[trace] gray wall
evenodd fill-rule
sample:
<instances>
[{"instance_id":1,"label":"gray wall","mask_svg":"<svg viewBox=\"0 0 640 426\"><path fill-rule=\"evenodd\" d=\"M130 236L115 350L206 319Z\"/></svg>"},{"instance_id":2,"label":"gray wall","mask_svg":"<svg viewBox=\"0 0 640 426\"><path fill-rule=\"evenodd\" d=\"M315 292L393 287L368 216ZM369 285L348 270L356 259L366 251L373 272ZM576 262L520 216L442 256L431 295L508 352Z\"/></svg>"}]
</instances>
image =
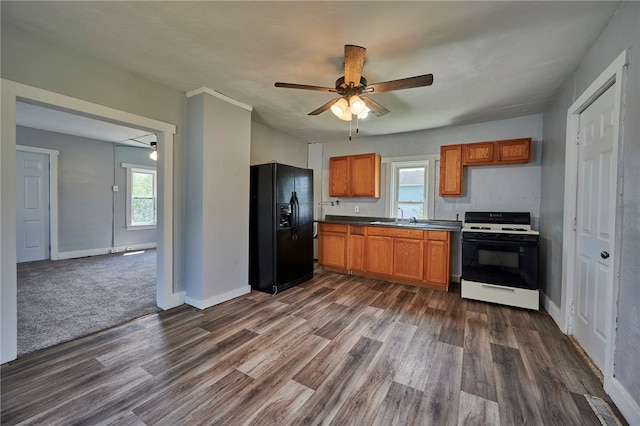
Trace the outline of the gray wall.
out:
<instances>
[{"instance_id":1,"label":"gray wall","mask_svg":"<svg viewBox=\"0 0 640 426\"><path fill-rule=\"evenodd\" d=\"M248 279L249 170L250 165L251 125L251 113L226 101L205 93L188 98L188 149L189 167L187 183L188 216L186 229L188 233L187 244L186 294L188 303L201 308L207 307L250 291Z\"/></svg>"},{"instance_id":2,"label":"gray wall","mask_svg":"<svg viewBox=\"0 0 640 426\"><path fill-rule=\"evenodd\" d=\"M174 178L174 219L173 228L175 240L174 253L174 291L183 289L183 246L185 166L185 157L186 151L184 147L186 110L186 101L184 93L167 87L118 68L79 54L62 46L50 43L46 38L37 36L10 25L3 25L1 41L1 77L7 79L55 92L164 122L177 125L177 133L175 137L174 166L173 174Z\"/></svg>"},{"instance_id":3,"label":"gray wall","mask_svg":"<svg viewBox=\"0 0 640 426\"><path fill-rule=\"evenodd\" d=\"M280 163L306 168L307 166L307 144L291 136L265 126L254 121L251 125L251 164L263 164L274 160Z\"/></svg>"},{"instance_id":4,"label":"gray wall","mask_svg":"<svg viewBox=\"0 0 640 426\"><path fill-rule=\"evenodd\" d=\"M614 375L637 404L640 404L640 306L640 286L638 280L640 269L638 258L640 251L640 192L638 188L640 178L640 2L624 2L619 10L576 70L565 83L555 100L544 115L545 125L544 133L546 149L543 157L542 176L541 227L545 241L543 248L546 270L544 285L547 293L558 306L562 306L561 294L562 274L562 219L566 123L567 109L624 49L629 49L630 56L624 93L626 105L623 121L621 154L624 185L622 197L623 202L622 239L620 282L618 304L617 345L615 349L615 361Z\"/></svg>"},{"instance_id":5,"label":"gray wall","mask_svg":"<svg viewBox=\"0 0 640 426\"><path fill-rule=\"evenodd\" d=\"M329 158L335 156L374 152L379 153L382 158L420 156L439 154L441 145L530 137L533 141L531 162L523 165L465 167L463 197L438 197L436 188L435 207L435 219L455 219L457 213L462 221L465 211L481 210L508 211L526 211L531 213L534 227L538 230L538 219L539 215L542 144L542 115L532 115L517 118L415 132L373 137L356 137L351 141L323 142L323 176L322 197L324 201L332 200L329 196ZM386 167L383 163L382 171L381 197L377 199L340 198L340 205L322 206L322 214L355 215L353 206L358 205L362 216L385 216L389 202L386 181ZM452 235L452 252L451 273L460 275L460 232ZM439 173L439 161L436 167L436 186ZM316 195L316 204L321 196Z\"/></svg>"},{"instance_id":6,"label":"gray wall","mask_svg":"<svg viewBox=\"0 0 640 426\"><path fill-rule=\"evenodd\" d=\"M25 127L17 126L17 144L58 150L58 200L59 253L103 249L107 250L113 247L152 243L156 241L156 230L126 231L126 170L120 166L122 162L155 167L155 162L148 158L149 149L118 146L107 142ZM112 190L112 185L118 185L121 190L115 194Z\"/></svg>"}]
</instances>

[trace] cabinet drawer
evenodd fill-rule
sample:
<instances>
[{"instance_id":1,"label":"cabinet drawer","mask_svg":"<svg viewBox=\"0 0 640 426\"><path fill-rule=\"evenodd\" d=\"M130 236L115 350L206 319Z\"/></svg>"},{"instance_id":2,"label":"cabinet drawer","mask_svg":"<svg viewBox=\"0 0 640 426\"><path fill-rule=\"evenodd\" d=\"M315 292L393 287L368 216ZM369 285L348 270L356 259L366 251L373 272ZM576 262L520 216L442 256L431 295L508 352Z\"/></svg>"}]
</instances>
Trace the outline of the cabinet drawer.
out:
<instances>
[{"instance_id":1,"label":"cabinet drawer","mask_svg":"<svg viewBox=\"0 0 640 426\"><path fill-rule=\"evenodd\" d=\"M423 239L423 232L425 232L421 230L409 229L389 228L377 227L368 227L367 231L367 235L385 236L394 237L406 238L411 239Z\"/></svg>"},{"instance_id":2,"label":"cabinet drawer","mask_svg":"<svg viewBox=\"0 0 640 426\"><path fill-rule=\"evenodd\" d=\"M435 231L431 230L429 231L424 231L424 239L432 240L447 241L449 240L449 232L447 231Z\"/></svg>"},{"instance_id":3,"label":"cabinet drawer","mask_svg":"<svg viewBox=\"0 0 640 426\"><path fill-rule=\"evenodd\" d=\"M348 229L348 225L334 224L328 224L322 223L320 224L319 225L319 232L330 232L347 233Z\"/></svg>"},{"instance_id":4,"label":"cabinet drawer","mask_svg":"<svg viewBox=\"0 0 640 426\"><path fill-rule=\"evenodd\" d=\"M352 235L364 235L365 233L365 227L363 226L355 226L351 225L353 226L349 226L349 233Z\"/></svg>"}]
</instances>

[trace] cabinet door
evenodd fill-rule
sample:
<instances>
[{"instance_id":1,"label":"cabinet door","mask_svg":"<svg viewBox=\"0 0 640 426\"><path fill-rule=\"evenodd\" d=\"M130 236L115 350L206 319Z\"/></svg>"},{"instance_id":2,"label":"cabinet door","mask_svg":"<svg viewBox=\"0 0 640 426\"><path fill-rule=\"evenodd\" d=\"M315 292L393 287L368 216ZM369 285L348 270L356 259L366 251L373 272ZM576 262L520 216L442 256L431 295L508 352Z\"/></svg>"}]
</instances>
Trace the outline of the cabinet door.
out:
<instances>
[{"instance_id":1,"label":"cabinet door","mask_svg":"<svg viewBox=\"0 0 640 426\"><path fill-rule=\"evenodd\" d=\"M366 271L368 272L387 275L393 275L393 237L375 236L367 236L365 245L366 255Z\"/></svg>"},{"instance_id":2,"label":"cabinet door","mask_svg":"<svg viewBox=\"0 0 640 426\"><path fill-rule=\"evenodd\" d=\"M355 271L364 271L364 251L365 239L364 235L349 235L348 254L348 269Z\"/></svg>"},{"instance_id":3,"label":"cabinet door","mask_svg":"<svg viewBox=\"0 0 640 426\"><path fill-rule=\"evenodd\" d=\"M512 164L529 162L531 157L531 138L522 139L499 141L498 146L499 162L504 164L508 163Z\"/></svg>"},{"instance_id":4,"label":"cabinet door","mask_svg":"<svg viewBox=\"0 0 640 426\"><path fill-rule=\"evenodd\" d=\"M462 145L450 145L448 146L441 146L440 151L440 173L439 192L440 196L462 196L462 178L463 174L462 163Z\"/></svg>"},{"instance_id":5,"label":"cabinet door","mask_svg":"<svg viewBox=\"0 0 640 426\"><path fill-rule=\"evenodd\" d=\"M447 288L449 284L450 266L449 239L448 233L442 233L448 235L444 238L440 238L436 233L435 238L428 239L425 243L425 274L424 278L426 282L443 285Z\"/></svg>"},{"instance_id":6,"label":"cabinet door","mask_svg":"<svg viewBox=\"0 0 640 426\"><path fill-rule=\"evenodd\" d=\"M349 188L349 157L345 156L346 157L331 157L329 161L329 196L334 197L344 197L350 195Z\"/></svg>"},{"instance_id":7,"label":"cabinet door","mask_svg":"<svg viewBox=\"0 0 640 426\"><path fill-rule=\"evenodd\" d=\"M322 265L346 269L347 263L347 233L348 229L346 225L336 224L319 224L319 255L318 263Z\"/></svg>"},{"instance_id":8,"label":"cabinet door","mask_svg":"<svg viewBox=\"0 0 640 426\"><path fill-rule=\"evenodd\" d=\"M423 250L424 244L422 240L395 238L393 248L394 262L393 275L398 277L419 280L423 280Z\"/></svg>"},{"instance_id":9,"label":"cabinet door","mask_svg":"<svg viewBox=\"0 0 640 426\"><path fill-rule=\"evenodd\" d=\"M494 142L483 142L479 143L467 144L463 145L463 165L473 165L490 164L495 162L494 150L495 144Z\"/></svg>"},{"instance_id":10,"label":"cabinet door","mask_svg":"<svg viewBox=\"0 0 640 426\"><path fill-rule=\"evenodd\" d=\"M376 154L353 155L350 160L350 188L351 196L366 197L372 197L379 198L380 194L380 156Z\"/></svg>"}]
</instances>

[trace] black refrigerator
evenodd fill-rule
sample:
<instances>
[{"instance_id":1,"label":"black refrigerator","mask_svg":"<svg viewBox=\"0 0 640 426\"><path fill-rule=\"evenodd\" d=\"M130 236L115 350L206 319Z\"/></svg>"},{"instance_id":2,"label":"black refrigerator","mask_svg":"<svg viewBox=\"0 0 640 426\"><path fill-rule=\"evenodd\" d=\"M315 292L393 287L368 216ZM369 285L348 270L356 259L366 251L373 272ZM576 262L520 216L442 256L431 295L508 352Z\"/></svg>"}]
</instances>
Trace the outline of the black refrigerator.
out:
<instances>
[{"instance_id":1,"label":"black refrigerator","mask_svg":"<svg viewBox=\"0 0 640 426\"><path fill-rule=\"evenodd\" d=\"M313 171L273 162L266 164L250 166L250 203L249 280L253 289L274 294L313 278Z\"/></svg>"}]
</instances>

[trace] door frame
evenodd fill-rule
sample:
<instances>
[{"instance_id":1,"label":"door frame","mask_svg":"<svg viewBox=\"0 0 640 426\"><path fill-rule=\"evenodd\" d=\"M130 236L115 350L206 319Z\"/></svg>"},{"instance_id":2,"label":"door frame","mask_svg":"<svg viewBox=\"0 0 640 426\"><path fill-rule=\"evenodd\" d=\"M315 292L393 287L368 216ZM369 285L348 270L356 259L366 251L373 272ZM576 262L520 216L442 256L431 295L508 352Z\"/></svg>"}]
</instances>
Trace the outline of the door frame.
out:
<instances>
[{"instance_id":1,"label":"door frame","mask_svg":"<svg viewBox=\"0 0 640 426\"><path fill-rule=\"evenodd\" d=\"M577 239L576 223L577 213L578 167L578 155L579 115L605 91L613 86L615 94L614 109L614 122L618 124L614 130L614 151L612 155L616 158L616 200L614 208L615 231L611 257L613 281L608 295L611 305L608 310L612 314L607 320L608 339L605 354L604 374L605 390L613 379L614 369L614 356L616 344L616 327L619 286L620 256L622 228L622 206L623 170L620 156L623 151L623 127L622 114L624 106L622 98L626 67L628 60L626 49L610 64L568 109L567 116L565 171L563 235L562 294L562 311L560 328L567 334L573 334L574 305L575 301L575 279Z\"/></svg>"},{"instance_id":2,"label":"door frame","mask_svg":"<svg viewBox=\"0 0 640 426\"><path fill-rule=\"evenodd\" d=\"M58 245L58 159L59 151L43 148L20 145L16 145L16 151L28 152L48 155L49 159L49 211L48 216L49 222L50 260L59 260Z\"/></svg>"},{"instance_id":3,"label":"door frame","mask_svg":"<svg viewBox=\"0 0 640 426\"><path fill-rule=\"evenodd\" d=\"M158 201L156 302L161 309L167 309L184 304L184 292L174 292L173 285L174 278L173 197L173 157L176 129L175 125L42 89L9 80L2 79L0 96L1 106L0 169L2 173L2 180L0 186L0 248L1 252L0 269L1 315L2 331L0 342L0 364L17 358L17 303L16 228L16 101L21 100L43 104L121 124L148 129L157 133L158 166Z\"/></svg>"}]
</instances>

